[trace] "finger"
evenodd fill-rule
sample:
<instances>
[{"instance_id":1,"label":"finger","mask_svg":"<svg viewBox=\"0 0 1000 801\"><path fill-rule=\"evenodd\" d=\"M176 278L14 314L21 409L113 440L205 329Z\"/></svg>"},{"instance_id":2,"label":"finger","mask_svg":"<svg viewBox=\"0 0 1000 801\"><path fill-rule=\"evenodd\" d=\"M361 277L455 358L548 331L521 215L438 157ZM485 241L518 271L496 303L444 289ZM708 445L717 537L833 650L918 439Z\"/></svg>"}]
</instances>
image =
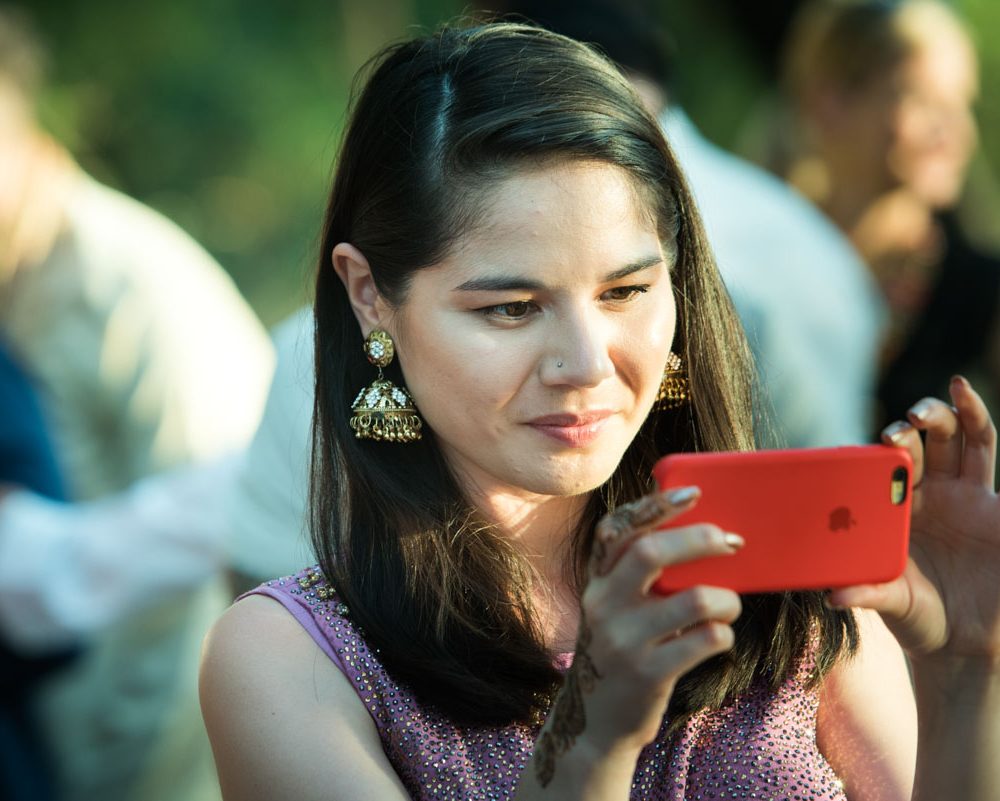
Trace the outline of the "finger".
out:
<instances>
[{"instance_id":1,"label":"finger","mask_svg":"<svg viewBox=\"0 0 1000 801\"><path fill-rule=\"evenodd\" d=\"M907 413L908 419L914 427L925 432L923 477L958 477L962 462L963 437L956 412L952 407L935 398L924 398L912 406Z\"/></svg>"},{"instance_id":2,"label":"finger","mask_svg":"<svg viewBox=\"0 0 1000 801\"><path fill-rule=\"evenodd\" d=\"M965 444L961 467L961 476L982 484L992 491L994 487L997 437L995 426L983 401L964 377L957 376L952 379L950 387L950 394L957 410L959 423L965 438Z\"/></svg>"},{"instance_id":3,"label":"finger","mask_svg":"<svg viewBox=\"0 0 1000 801\"><path fill-rule=\"evenodd\" d=\"M649 604L644 604L638 616L640 623L648 623L650 630L660 631L659 641L664 642L702 624L714 621L731 624L738 618L742 610L741 600L738 594L731 590L703 585L699 585Z\"/></svg>"},{"instance_id":4,"label":"finger","mask_svg":"<svg viewBox=\"0 0 1000 801\"><path fill-rule=\"evenodd\" d=\"M632 540L608 576L621 588L624 595L634 598L645 597L663 569L670 565L707 557L733 555L744 545L743 538L736 534L722 531L719 527L711 524L699 524L664 530L654 531Z\"/></svg>"},{"instance_id":5,"label":"finger","mask_svg":"<svg viewBox=\"0 0 1000 801\"><path fill-rule=\"evenodd\" d=\"M680 634L693 627L709 621L732 623L739 617L742 608L739 595L731 590L701 585L667 597L661 596L651 596L625 615L616 616L613 630L610 635L617 643L617 648L624 652L631 652L637 647L654 643L661 643Z\"/></svg>"},{"instance_id":6,"label":"finger","mask_svg":"<svg viewBox=\"0 0 1000 801\"><path fill-rule=\"evenodd\" d=\"M627 546L634 538L642 535L667 522L692 507L700 496L698 487L683 487L652 493L632 502L622 505L601 519L595 529L591 553L591 568L594 575L604 575L614 566Z\"/></svg>"},{"instance_id":7,"label":"finger","mask_svg":"<svg viewBox=\"0 0 1000 801\"><path fill-rule=\"evenodd\" d=\"M912 595L905 581L896 580L888 583L859 585L831 590L827 595L826 604L832 608L845 609L853 607L872 609L882 613L886 618L903 619L912 609Z\"/></svg>"},{"instance_id":8,"label":"finger","mask_svg":"<svg viewBox=\"0 0 1000 801\"><path fill-rule=\"evenodd\" d=\"M884 428L881 435L882 440L885 444L903 448L909 451L913 464L912 485L915 489L921 483L924 473L924 449L918 432L910 423L903 421L897 421Z\"/></svg>"},{"instance_id":9,"label":"finger","mask_svg":"<svg viewBox=\"0 0 1000 801\"><path fill-rule=\"evenodd\" d=\"M918 571L910 570L911 581L901 578L885 584L863 585L832 591L828 597L828 604L836 608L860 607L878 611L889 629L903 648L910 653L921 653L941 647L948 637L947 622L943 607L931 612L926 608L918 608L917 595L921 593L914 587L914 580L918 583L926 582Z\"/></svg>"},{"instance_id":10,"label":"finger","mask_svg":"<svg viewBox=\"0 0 1000 801\"><path fill-rule=\"evenodd\" d=\"M680 674L686 673L713 656L731 649L735 642L735 634L731 626L726 623L718 621L710 621L693 627L679 635L666 641L653 652L650 658L653 663L653 669L664 675L669 673Z\"/></svg>"}]
</instances>

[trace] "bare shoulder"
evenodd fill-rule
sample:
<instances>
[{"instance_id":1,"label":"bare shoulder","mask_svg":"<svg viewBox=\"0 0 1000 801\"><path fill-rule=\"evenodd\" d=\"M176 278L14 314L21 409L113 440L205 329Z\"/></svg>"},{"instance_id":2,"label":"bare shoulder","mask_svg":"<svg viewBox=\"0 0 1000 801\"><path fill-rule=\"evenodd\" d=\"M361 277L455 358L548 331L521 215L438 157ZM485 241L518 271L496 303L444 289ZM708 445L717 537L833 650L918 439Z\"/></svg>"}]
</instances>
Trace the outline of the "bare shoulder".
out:
<instances>
[{"instance_id":1,"label":"bare shoulder","mask_svg":"<svg viewBox=\"0 0 1000 801\"><path fill-rule=\"evenodd\" d=\"M203 672L212 670L216 667L239 668L248 662L252 664L270 660L277 656L274 652L276 648L289 647L293 650L287 656L290 663L295 663L296 650L305 651L310 646L318 648L290 613L275 600L261 595L250 595L234 603L214 624L206 637L203 652Z\"/></svg>"},{"instance_id":2,"label":"bare shoulder","mask_svg":"<svg viewBox=\"0 0 1000 801\"><path fill-rule=\"evenodd\" d=\"M200 693L203 716L212 745L224 798L245 801L278 797L339 800L358 798L406 799L406 793L384 755L375 725L351 684L292 615L275 600L253 594L231 606L215 624L205 639L200 677Z\"/></svg>"}]
</instances>

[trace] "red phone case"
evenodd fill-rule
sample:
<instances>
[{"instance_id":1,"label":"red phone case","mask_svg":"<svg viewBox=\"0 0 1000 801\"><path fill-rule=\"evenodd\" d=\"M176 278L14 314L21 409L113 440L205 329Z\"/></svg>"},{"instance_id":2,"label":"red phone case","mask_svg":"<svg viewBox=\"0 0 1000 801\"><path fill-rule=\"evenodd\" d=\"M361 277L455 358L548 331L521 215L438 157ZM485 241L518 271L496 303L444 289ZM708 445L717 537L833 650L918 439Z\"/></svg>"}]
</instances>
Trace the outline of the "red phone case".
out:
<instances>
[{"instance_id":1,"label":"red phone case","mask_svg":"<svg viewBox=\"0 0 1000 801\"><path fill-rule=\"evenodd\" d=\"M912 462L907 450L880 445L817 449L675 454L662 458L653 469L660 488L698 486L702 496L692 509L671 521L664 529L706 521L743 536L747 544L736 555L698 560L666 568L652 589L666 594L698 584L726 587L743 593L799 589L817 589L890 581L901 574L906 564L909 534ZM893 503L893 481L904 481L902 502Z\"/></svg>"}]
</instances>

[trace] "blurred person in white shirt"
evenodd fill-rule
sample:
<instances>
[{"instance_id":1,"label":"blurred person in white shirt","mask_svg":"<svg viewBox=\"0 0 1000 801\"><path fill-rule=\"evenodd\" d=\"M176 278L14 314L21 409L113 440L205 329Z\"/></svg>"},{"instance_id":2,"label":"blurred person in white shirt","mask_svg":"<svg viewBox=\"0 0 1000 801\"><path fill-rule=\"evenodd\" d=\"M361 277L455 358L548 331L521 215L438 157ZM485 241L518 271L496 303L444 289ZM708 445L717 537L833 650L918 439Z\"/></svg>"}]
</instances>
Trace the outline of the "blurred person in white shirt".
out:
<instances>
[{"instance_id":1,"label":"blurred person in white shirt","mask_svg":"<svg viewBox=\"0 0 1000 801\"><path fill-rule=\"evenodd\" d=\"M198 712L195 678L201 635L229 598L219 574L221 538L213 500L228 486L235 454L247 444L259 420L273 364L273 352L265 331L224 270L183 231L154 211L87 176L63 147L38 127L32 106L41 63L28 26L12 10L0 13L0 243L0 331L14 356L33 374L73 504L63 506L23 490L5 488L0 506L0 624L10 644L26 653L41 653L71 641L83 641L82 657L43 687L40 710L45 733L55 755L60 796L75 801L115 798L124 801L200 801L219 797L212 762Z\"/></svg>"}]
</instances>

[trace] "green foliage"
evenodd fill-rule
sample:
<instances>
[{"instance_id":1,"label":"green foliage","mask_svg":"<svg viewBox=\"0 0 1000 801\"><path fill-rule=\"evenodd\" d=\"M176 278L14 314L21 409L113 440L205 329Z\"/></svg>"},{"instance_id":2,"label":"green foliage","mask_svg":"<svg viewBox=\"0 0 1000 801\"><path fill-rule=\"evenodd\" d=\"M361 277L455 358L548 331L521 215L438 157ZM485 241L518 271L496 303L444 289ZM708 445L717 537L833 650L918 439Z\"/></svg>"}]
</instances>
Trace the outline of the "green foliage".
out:
<instances>
[{"instance_id":1,"label":"green foliage","mask_svg":"<svg viewBox=\"0 0 1000 801\"><path fill-rule=\"evenodd\" d=\"M231 0L124 3L114 0L33 0L31 11L50 49L50 82L40 104L42 120L94 175L166 213L205 245L233 275L264 320L271 324L307 299L319 226L355 63L350 57L373 52L385 38L401 35L414 15L406 3L396 3L398 30L383 31L344 19L356 12L337 4L290 0L281 3ZM345 41L344 27L368 36Z\"/></svg>"}]
</instances>

